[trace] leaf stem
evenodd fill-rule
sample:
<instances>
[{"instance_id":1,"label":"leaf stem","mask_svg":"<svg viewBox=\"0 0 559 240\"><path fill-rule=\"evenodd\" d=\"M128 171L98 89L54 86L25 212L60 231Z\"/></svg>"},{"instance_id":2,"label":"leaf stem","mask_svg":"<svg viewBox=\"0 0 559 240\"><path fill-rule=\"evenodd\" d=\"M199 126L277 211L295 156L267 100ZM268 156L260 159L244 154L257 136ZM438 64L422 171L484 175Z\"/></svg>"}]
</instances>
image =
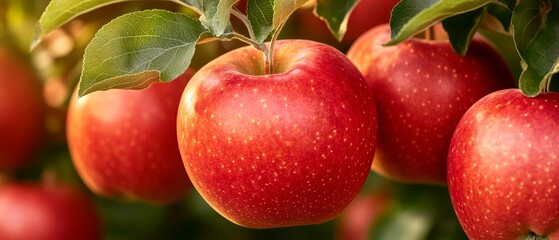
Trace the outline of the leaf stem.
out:
<instances>
[{"instance_id":1,"label":"leaf stem","mask_svg":"<svg viewBox=\"0 0 559 240\"><path fill-rule=\"evenodd\" d=\"M272 35L269 49L268 54L266 57L268 61L268 70L269 74L273 74L273 70L274 58L273 59L274 47L275 43L281 31L285 24L285 22L284 21Z\"/></svg>"},{"instance_id":2,"label":"leaf stem","mask_svg":"<svg viewBox=\"0 0 559 240\"><path fill-rule=\"evenodd\" d=\"M203 15L203 12L202 12L198 9L197 8L182 1L178 0L168 0L168 1L176 3L181 6L185 7L193 11L199 15Z\"/></svg>"},{"instance_id":3,"label":"leaf stem","mask_svg":"<svg viewBox=\"0 0 559 240\"><path fill-rule=\"evenodd\" d=\"M553 75L549 75L545 77L544 78L540 86L541 92L551 92L551 86L553 78Z\"/></svg>"},{"instance_id":4,"label":"leaf stem","mask_svg":"<svg viewBox=\"0 0 559 240\"><path fill-rule=\"evenodd\" d=\"M231 14L236 17L243 22L247 29L249 34L249 38L235 32L233 34L233 38L235 38L251 45L259 50L263 52L265 64L265 74L271 74L273 67L273 57L272 59L273 52L273 48L268 48L265 44L261 44L257 43L254 39L256 39L252 26L247 16L241 12L235 7L231 10Z\"/></svg>"},{"instance_id":5,"label":"leaf stem","mask_svg":"<svg viewBox=\"0 0 559 240\"><path fill-rule=\"evenodd\" d=\"M251 39L255 39L255 35L251 24L247 16L241 12L235 7L231 9L231 14L241 20L246 27L248 31L249 35Z\"/></svg>"},{"instance_id":6,"label":"leaf stem","mask_svg":"<svg viewBox=\"0 0 559 240\"><path fill-rule=\"evenodd\" d=\"M425 31L425 39L428 40L433 40L437 37L435 37L435 33L434 26L432 26L428 27Z\"/></svg>"}]
</instances>

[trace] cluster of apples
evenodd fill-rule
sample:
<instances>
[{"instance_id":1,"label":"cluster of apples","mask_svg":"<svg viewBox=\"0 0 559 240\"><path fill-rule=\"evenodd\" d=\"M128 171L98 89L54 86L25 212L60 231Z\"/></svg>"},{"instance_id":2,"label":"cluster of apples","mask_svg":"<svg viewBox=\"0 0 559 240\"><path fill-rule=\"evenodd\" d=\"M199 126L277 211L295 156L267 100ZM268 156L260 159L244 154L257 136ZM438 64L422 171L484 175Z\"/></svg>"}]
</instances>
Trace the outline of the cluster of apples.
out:
<instances>
[{"instance_id":1,"label":"cluster of apples","mask_svg":"<svg viewBox=\"0 0 559 240\"><path fill-rule=\"evenodd\" d=\"M466 233L473 239L514 239L520 237L553 237L553 225L557 222L559 194L555 184L559 179L556 156L559 136L547 130L557 128L559 97L554 93L546 93L534 98L528 98L515 89L514 78L497 52L481 38L474 38L466 56L458 56L446 40L412 39L391 47L382 46L391 39L388 24L381 24L365 33L352 43L346 55L331 46L309 40L283 40L275 43L273 74L267 74L261 52L252 47L244 47L225 53L194 73L189 70L171 83L155 84L144 90L113 90L93 93L79 99L75 95L69 106L67 132L68 142L74 165L87 186L95 193L108 197L166 204L182 198L192 185L216 211L234 223L251 228L270 228L322 223L340 215L358 194L371 169L391 179L408 183L447 185L458 217Z\"/></svg>"},{"instance_id":2,"label":"cluster of apples","mask_svg":"<svg viewBox=\"0 0 559 240\"><path fill-rule=\"evenodd\" d=\"M311 41L289 40L276 42L274 59L276 64L273 74L265 74L261 53L251 47L244 47L225 54L205 66L192 76L188 71L183 77L192 79L168 84L156 85L135 94L145 94L137 103L128 91L115 90L93 94L73 102L69 115L68 138L76 167L91 189L102 195L143 200L158 203L167 203L179 199L189 187L188 179L211 206L226 218L240 225L252 228L268 228L320 223L338 216L357 195L371 168L388 178L409 183L448 185L456 212L466 232L473 238L511 239L517 236L543 236L549 234L549 225L556 214L556 190L545 185L556 182L554 150L559 139L552 134L539 137L544 130L558 127L549 112L557 106L555 94L545 94L537 98L526 98L515 88L514 78L497 52L481 38L475 37L466 56L462 57L455 53L447 40L412 39L393 47L381 46L390 40L390 26L383 24L370 30L353 43L346 56L332 47ZM536 208L520 207L526 201L545 203ZM521 229L508 232L506 227ZM535 215L534 222L526 220Z\"/></svg>"},{"instance_id":3,"label":"cluster of apples","mask_svg":"<svg viewBox=\"0 0 559 240\"><path fill-rule=\"evenodd\" d=\"M470 239L552 239L557 236L554 229L557 224L559 193L556 188L557 178L557 161L559 137L554 130L559 126L559 93L545 93L533 98L525 96L515 86L514 79L505 63L493 48L478 36L473 39L466 56L460 57L452 49L447 40L412 39L391 47L381 46L390 40L390 29L388 25L381 25L362 35L350 48L348 56L364 75L375 97L378 109L379 133L373 169L380 174L394 180L409 183L447 185L454 209L463 229Z\"/></svg>"}]
</instances>

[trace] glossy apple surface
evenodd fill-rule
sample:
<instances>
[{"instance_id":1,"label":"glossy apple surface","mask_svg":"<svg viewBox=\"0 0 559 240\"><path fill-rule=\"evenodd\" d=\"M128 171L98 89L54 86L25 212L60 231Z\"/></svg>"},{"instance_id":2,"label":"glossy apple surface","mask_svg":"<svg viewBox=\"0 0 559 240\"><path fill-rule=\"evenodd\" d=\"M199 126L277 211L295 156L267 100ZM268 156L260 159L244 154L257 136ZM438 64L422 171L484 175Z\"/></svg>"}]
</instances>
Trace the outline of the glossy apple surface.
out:
<instances>
[{"instance_id":1,"label":"glossy apple surface","mask_svg":"<svg viewBox=\"0 0 559 240\"><path fill-rule=\"evenodd\" d=\"M104 196L125 199L130 199L162 204L173 202L184 196L190 185L187 174L183 166L178 147L176 133L176 124L177 110L182 92L192 74L188 71L179 78L169 83L156 83L143 90L112 90L93 93L77 99L77 93L70 104L68 112L67 127L67 135L69 147L73 162L82 179L92 191Z\"/></svg>"},{"instance_id":2,"label":"glossy apple surface","mask_svg":"<svg viewBox=\"0 0 559 240\"><path fill-rule=\"evenodd\" d=\"M42 137L44 132L44 112L45 108L41 96L40 84L29 64L25 62L12 53L6 46L0 46L0 171L11 171L29 165L38 149Z\"/></svg>"},{"instance_id":3,"label":"glossy apple surface","mask_svg":"<svg viewBox=\"0 0 559 240\"><path fill-rule=\"evenodd\" d=\"M0 186L0 239L7 240L46 240L69 239L100 240L102 236L102 231L101 222L92 201L82 192L72 187L60 184L43 186L19 183L7 183Z\"/></svg>"},{"instance_id":4,"label":"glossy apple surface","mask_svg":"<svg viewBox=\"0 0 559 240\"><path fill-rule=\"evenodd\" d=\"M377 149L373 169L383 175L395 180L413 183L446 184L446 161L450 140L458 122L466 110L475 102L482 97L497 90L514 86L514 80L508 68L499 55L486 43L476 38L472 42L466 56L462 57L455 53L447 40L432 40L412 39L391 47L381 46L390 40L389 25L382 25L371 30L358 39L348 52L348 56L365 77L374 94L378 109L379 121L379 133Z\"/></svg>"},{"instance_id":5,"label":"glossy apple surface","mask_svg":"<svg viewBox=\"0 0 559 240\"><path fill-rule=\"evenodd\" d=\"M559 182L559 93L544 93L534 98L525 97L518 89L508 89L496 92L480 100L467 111L458 125L450 146L448 164L448 187L456 213L467 235L472 239L559 239L559 190L557 186Z\"/></svg>"},{"instance_id":6,"label":"glossy apple surface","mask_svg":"<svg viewBox=\"0 0 559 240\"><path fill-rule=\"evenodd\" d=\"M377 129L376 110L374 100L362 76L343 54L332 47L316 42L300 40L276 41L275 56L275 74L264 74L263 54L252 47L245 47L230 52L216 59L197 72L184 91L179 110L177 128L180 148L184 164L193 184L207 202L218 212L229 220L242 226L253 228L270 228L320 223L332 219L343 211L360 190L369 172L374 153Z\"/></svg>"}]
</instances>

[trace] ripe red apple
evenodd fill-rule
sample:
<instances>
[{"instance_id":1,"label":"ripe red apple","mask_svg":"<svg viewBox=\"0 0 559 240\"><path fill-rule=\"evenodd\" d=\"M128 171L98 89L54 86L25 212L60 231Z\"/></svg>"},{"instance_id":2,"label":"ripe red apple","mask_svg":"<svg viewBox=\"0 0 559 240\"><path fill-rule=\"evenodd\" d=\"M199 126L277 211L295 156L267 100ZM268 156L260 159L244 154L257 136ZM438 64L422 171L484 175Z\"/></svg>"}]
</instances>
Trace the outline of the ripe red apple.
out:
<instances>
[{"instance_id":1,"label":"ripe red apple","mask_svg":"<svg viewBox=\"0 0 559 240\"><path fill-rule=\"evenodd\" d=\"M0 46L0 171L8 171L23 167L30 163L39 147L44 131L44 112L45 108L41 96L40 84L32 69L29 64L19 58L5 46Z\"/></svg>"},{"instance_id":2,"label":"ripe red apple","mask_svg":"<svg viewBox=\"0 0 559 240\"><path fill-rule=\"evenodd\" d=\"M370 171L370 165L374 155L377 127L375 103L363 77L343 54L330 46L316 42L301 40L276 41L274 74L264 74L264 63L262 53L251 46L234 50L212 61L197 72L185 89L179 109L177 127L180 149L184 164L193 184L207 202L219 213L236 224L251 228L268 228L312 224L328 221L341 213L358 193Z\"/></svg>"},{"instance_id":3,"label":"ripe red apple","mask_svg":"<svg viewBox=\"0 0 559 240\"><path fill-rule=\"evenodd\" d=\"M143 90L112 90L93 93L77 99L77 93L70 104L68 112L67 129L68 144L75 167L83 180L94 192L107 197L130 199L162 204L175 201L184 196L190 185L187 174L183 167L177 143L176 128L177 111L182 92L192 74L188 71L180 77L170 83L156 83Z\"/></svg>"},{"instance_id":4,"label":"ripe red apple","mask_svg":"<svg viewBox=\"0 0 559 240\"><path fill-rule=\"evenodd\" d=\"M457 216L467 235L472 239L559 239L559 158L559 93L544 93L534 98L525 97L518 89L508 89L493 93L481 99L466 112L457 127L451 142L448 158L448 187Z\"/></svg>"},{"instance_id":5,"label":"ripe red apple","mask_svg":"<svg viewBox=\"0 0 559 240\"><path fill-rule=\"evenodd\" d=\"M370 30L355 42L348 52L348 56L365 77L374 94L378 109L379 121L379 133L377 149L373 169L385 176L395 180L413 183L446 184L446 161L449 143L455 128L462 115L474 102L493 91L514 86L514 80L508 68L499 55L485 42L477 38L473 40L466 56L462 57L454 52L448 40L427 40L414 38L394 46L386 47L381 46L390 40L390 30L387 24Z\"/></svg>"},{"instance_id":6,"label":"ripe red apple","mask_svg":"<svg viewBox=\"0 0 559 240\"><path fill-rule=\"evenodd\" d=\"M65 185L59 184L42 186L19 183L9 183L0 186L0 239L7 240L44 240L69 239L98 240L102 238L101 221L91 200L82 192L75 188Z\"/></svg>"}]
</instances>

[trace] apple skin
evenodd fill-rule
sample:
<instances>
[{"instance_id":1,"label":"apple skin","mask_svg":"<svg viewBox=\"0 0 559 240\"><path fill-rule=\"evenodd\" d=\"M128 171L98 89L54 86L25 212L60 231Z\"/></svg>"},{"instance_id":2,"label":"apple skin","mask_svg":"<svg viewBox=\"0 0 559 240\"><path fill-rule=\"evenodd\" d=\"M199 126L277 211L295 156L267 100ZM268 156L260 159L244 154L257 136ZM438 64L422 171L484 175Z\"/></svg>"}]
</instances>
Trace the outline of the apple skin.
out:
<instances>
[{"instance_id":1,"label":"apple skin","mask_svg":"<svg viewBox=\"0 0 559 240\"><path fill-rule=\"evenodd\" d=\"M40 83L35 75L29 64L25 62L14 54L6 46L0 46L0 158L0 171L11 171L22 168L29 165L40 147L42 137L45 133L44 125L45 113L45 105L42 99Z\"/></svg>"},{"instance_id":2,"label":"apple skin","mask_svg":"<svg viewBox=\"0 0 559 240\"><path fill-rule=\"evenodd\" d=\"M525 97L518 89L508 89L493 93L481 99L468 110L460 121L453 136L448 156L448 187L454 208L461 224L467 235L472 239L533 239L527 236L532 232L542 237L546 235L549 239L559 239L559 190L556 186L559 182L559 132L559 93L544 93L534 98Z\"/></svg>"},{"instance_id":3,"label":"apple skin","mask_svg":"<svg viewBox=\"0 0 559 240\"><path fill-rule=\"evenodd\" d=\"M446 161L450 140L457 124L465 111L480 98L494 91L514 86L514 80L507 66L499 55L487 44L478 38L474 38L465 57L461 57L454 52L447 40L433 40L411 39L391 47L382 47L390 38L390 27L386 24L371 29L353 44L347 55L365 77L374 94L378 109L379 123L378 144L373 169L388 178L403 182L442 185L446 184Z\"/></svg>"},{"instance_id":4,"label":"apple skin","mask_svg":"<svg viewBox=\"0 0 559 240\"><path fill-rule=\"evenodd\" d=\"M316 42L301 40L276 41L275 54L275 74L264 74L263 54L251 46L234 50L212 61L195 74L185 89L179 109L177 127L179 146L185 167L194 186L208 203L223 216L236 224L250 228L268 228L315 224L327 221L339 215L359 192L369 172L375 149L377 129L376 110L374 100L363 77L342 53L330 46Z\"/></svg>"},{"instance_id":5,"label":"apple skin","mask_svg":"<svg viewBox=\"0 0 559 240\"><path fill-rule=\"evenodd\" d=\"M71 239L98 240L102 239L102 230L101 221L91 200L82 192L76 188L64 185L58 183L44 186L20 183L7 183L0 186L0 238L4 240L54 240Z\"/></svg>"},{"instance_id":6,"label":"apple skin","mask_svg":"<svg viewBox=\"0 0 559 240\"><path fill-rule=\"evenodd\" d=\"M182 92L192 74L189 70L171 83L156 83L143 90L112 90L92 93L78 99L75 92L69 107L67 122L67 139L73 162L80 176L91 190L100 195L114 198L135 200L158 204L166 204L180 199L191 186L183 166L177 143L176 130L177 111Z\"/></svg>"}]
</instances>

